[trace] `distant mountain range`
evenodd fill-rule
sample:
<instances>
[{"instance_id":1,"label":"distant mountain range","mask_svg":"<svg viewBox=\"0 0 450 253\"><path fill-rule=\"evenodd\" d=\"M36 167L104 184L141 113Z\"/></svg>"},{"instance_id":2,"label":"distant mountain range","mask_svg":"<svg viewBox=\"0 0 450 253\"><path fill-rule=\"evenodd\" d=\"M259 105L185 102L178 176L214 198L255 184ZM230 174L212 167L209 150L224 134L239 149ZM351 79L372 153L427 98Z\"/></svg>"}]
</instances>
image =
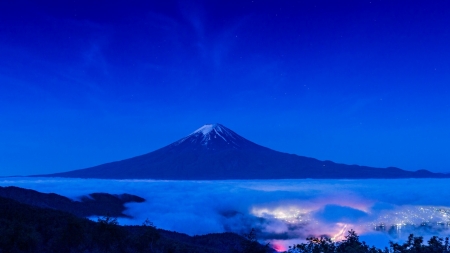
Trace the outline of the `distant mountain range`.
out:
<instances>
[{"instance_id":1,"label":"distant mountain range","mask_svg":"<svg viewBox=\"0 0 450 253\"><path fill-rule=\"evenodd\" d=\"M52 177L119 179L153 179L176 180L215 180L238 179L301 179L305 178L320 179L346 179L389 178L449 178L450 174L434 173L426 170L408 171L393 167L383 168L377 168L364 166L339 164L331 161L322 161L312 158L280 152L264 147L247 140L221 124L209 124L203 126L187 136L169 145L155 151L146 154L123 160L104 164L88 168L59 173L35 176Z\"/></svg>"}]
</instances>

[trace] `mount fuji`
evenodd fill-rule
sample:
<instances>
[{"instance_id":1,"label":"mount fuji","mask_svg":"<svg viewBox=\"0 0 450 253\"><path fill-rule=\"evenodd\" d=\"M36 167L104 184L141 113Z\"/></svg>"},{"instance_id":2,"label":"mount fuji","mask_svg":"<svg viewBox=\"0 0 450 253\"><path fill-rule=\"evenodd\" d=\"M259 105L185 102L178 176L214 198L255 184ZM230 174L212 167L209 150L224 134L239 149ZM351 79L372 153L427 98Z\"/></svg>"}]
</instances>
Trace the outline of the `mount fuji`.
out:
<instances>
[{"instance_id":1,"label":"mount fuji","mask_svg":"<svg viewBox=\"0 0 450 253\"><path fill-rule=\"evenodd\" d=\"M104 164L89 168L59 173L36 176L53 177L118 179L153 179L176 180L212 180L235 179L274 179L329 178L413 178L439 178L450 177L450 174L433 173L425 170L413 171L407 171L392 167L386 168L376 168L364 166L339 164L329 161L322 161L312 158L280 152L264 147L247 140L221 124L209 124L201 127L187 136L169 145L155 151L146 154L123 160Z\"/></svg>"}]
</instances>

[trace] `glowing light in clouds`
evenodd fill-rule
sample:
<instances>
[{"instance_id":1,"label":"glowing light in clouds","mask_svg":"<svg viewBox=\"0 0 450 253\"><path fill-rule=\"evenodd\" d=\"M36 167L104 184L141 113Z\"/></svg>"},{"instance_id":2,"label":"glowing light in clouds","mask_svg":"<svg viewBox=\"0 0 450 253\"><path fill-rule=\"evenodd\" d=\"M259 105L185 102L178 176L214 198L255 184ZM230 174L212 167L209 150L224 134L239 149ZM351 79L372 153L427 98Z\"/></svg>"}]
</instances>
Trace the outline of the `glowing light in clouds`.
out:
<instances>
[{"instance_id":1,"label":"glowing light in clouds","mask_svg":"<svg viewBox=\"0 0 450 253\"><path fill-rule=\"evenodd\" d=\"M341 230L338 233L331 237L331 240L334 241L338 241L343 240L345 239L345 235L347 231L348 227L347 229L347 224L341 224L343 225Z\"/></svg>"},{"instance_id":2,"label":"glowing light in clouds","mask_svg":"<svg viewBox=\"0 0 450 253\"><path fill-rule=\"evenodd\" d=\"M311 211L304 209L298 209L294 207L285 208L281 207L278 207L274 209L253 207L251 211L252 214L258 217L269 218L273 218L281 220L287 223L291 223L295 224L302 223L308 223L312 221L311 216Z\"/></svg>"}]
</instances>

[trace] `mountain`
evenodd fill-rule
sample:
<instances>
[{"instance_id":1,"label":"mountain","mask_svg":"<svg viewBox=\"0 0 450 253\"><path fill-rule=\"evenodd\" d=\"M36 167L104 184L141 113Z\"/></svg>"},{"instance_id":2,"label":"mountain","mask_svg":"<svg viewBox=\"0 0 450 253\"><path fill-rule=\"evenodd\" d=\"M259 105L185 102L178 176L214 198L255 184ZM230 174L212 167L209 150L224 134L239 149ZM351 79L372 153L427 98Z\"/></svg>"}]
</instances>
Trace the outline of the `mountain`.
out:
<instances>
[{"instance_id":1,"label":"mountain","mask_svg":"<svg viewBox=\"0 0 450 253\"><path fill-rule=\"evenodd\" d=\"M187 136L169 145L155 151L146 154L123 160L100 165L89 168L59 173L36 176L53 177L123 179L155 179L178 180L211 180L234 179L274 179L331 178L335 179L342 178L437 178L450 177L450 174L434 173L424 170L414 171L407 171L392 167L386 168L376 168L364 166L339 164L329 161L322 161L312 158L275 151L247 140L221 124L209 124L203 126Z\"/></svg>"},{"instance_id":2,"label":"mountain","mask_svg":"<svg viewBox=\"0 0 450 253\"><path fill-rule=\"evenodd\" d=\"M126 210L124 204L133 202L140 203L146 200L135 195L127 194L113 195L105 193L93 193L86 196L81 196L79 201L75 201L63 196L52 193L43 193L28 189L25 189L13 186L8 187L0 187L0 197L9 198L19 202L25 204L42 208L47 208L67 212L80 217L100 216L123 217L132 218L122 213Z\"/></svg>"}]
</instances>

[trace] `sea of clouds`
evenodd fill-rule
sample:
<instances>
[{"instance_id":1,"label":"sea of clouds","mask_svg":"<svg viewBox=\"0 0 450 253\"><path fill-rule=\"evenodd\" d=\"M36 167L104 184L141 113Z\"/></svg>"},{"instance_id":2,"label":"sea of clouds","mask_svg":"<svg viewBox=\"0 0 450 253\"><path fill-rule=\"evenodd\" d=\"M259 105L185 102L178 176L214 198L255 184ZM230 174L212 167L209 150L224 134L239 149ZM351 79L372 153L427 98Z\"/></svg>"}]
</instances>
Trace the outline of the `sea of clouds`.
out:
<instances>
[{"instance_id":1,"label":"sea of clouds","mask_svg":"<svg viewBox=\"0 0 450 253\"><path fill-rule=\"evenodd\" d=\"M432 235L449 236L448 222L450 224L450 179L343 180L237 180L215 181L173 181L151 180L119 180L40 178L1 178L0 186L16 186L46 193L55 193L76 199L83 195L96 192L105 192L113 194L127 193L137 195L146 199L145 203L128 203L126 213L134 219L119 219L119 224L142 224L148 217L158 228L196 235L229 231L244 234L255 228L258 232L258 237L281 249L293 244L303 242L306 237L326 235L340 241L348 230L353 229L370 245L381 247L388 246L389 240L402 241L411 233L427 238Z\"/></svg>"}]
</instances>

